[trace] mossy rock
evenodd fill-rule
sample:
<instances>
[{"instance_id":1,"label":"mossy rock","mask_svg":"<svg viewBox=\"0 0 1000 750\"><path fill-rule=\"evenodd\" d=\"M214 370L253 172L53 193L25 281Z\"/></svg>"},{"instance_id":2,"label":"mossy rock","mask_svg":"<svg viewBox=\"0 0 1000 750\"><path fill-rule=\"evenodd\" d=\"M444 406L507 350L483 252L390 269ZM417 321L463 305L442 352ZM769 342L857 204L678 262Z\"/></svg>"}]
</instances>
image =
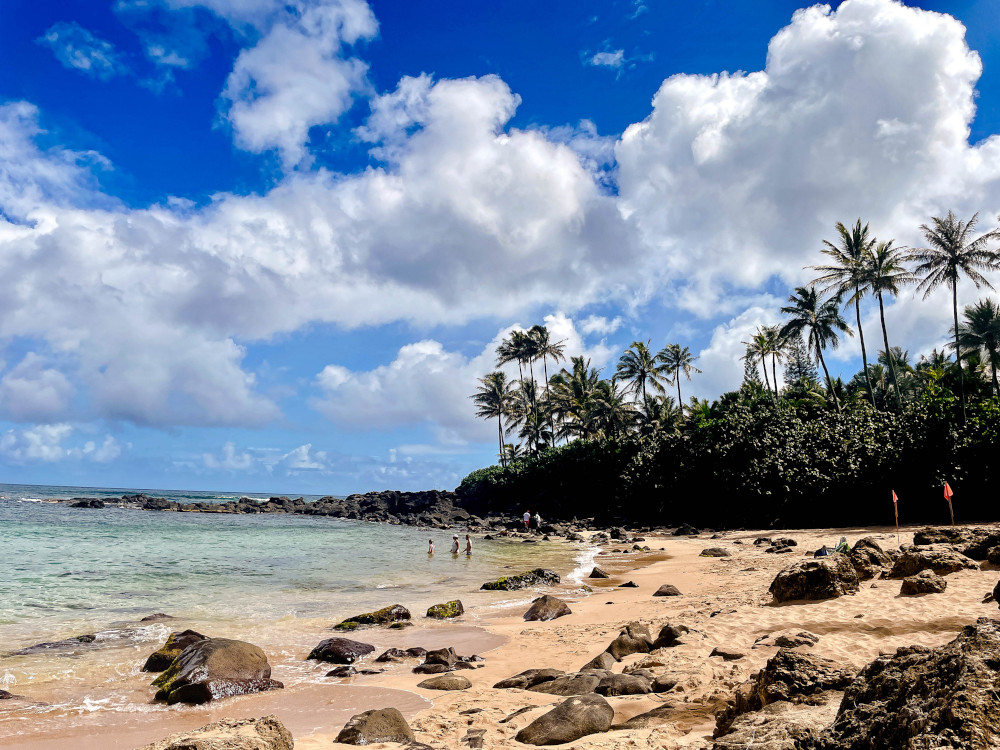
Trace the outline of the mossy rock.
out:
<instances>
[{"instance_id":1,"label":"mossy rock","mask_svg":"<svg viewBox=\"0 0 1000 750\"><path fill-rule=\"evenodd\" d=\"M147 672L161 672L167 669L176 658L191 644L206 639L204 635L192 630L179 631L170 634L164 646L149 656L141 670Z\"/></svg>"},{"instance_id":2,"label":"mossy rock","mask_svg":"<svg viewBox=\"0 0 1000 750\"><path fill-rule=\"evenodd\" d=\"M517 590L536 585L549 585L561 583L561 579L558 574L550 570L538 568L516 576L501 577L495 581L484 583L480 590L505 591Z\"/></svg>"},{"instance_id":3,"label":"mossy rock","mask_svg":"<svg viewBox=\"0 0 1000 750\"><path fill-rule=\"evenodd\" d=\"M397 622L411 619L411 614L406 608L399 604L395 604L373 612L361 614L347 618L336 626L333 629L351 631L362 625L388 625Z\"/></svg>"},{"instance_id":4,"label":"mossy rock","mask_svg":"<svg viewBox=\"0 0 1000 750\"><path fill-rule=\"evenodd\" d=\"M425 616L438 619L448 619L457 617L465 613L464 606L460 600L453 600L445 603L439 604L429 607Z\"/></svg>"}]
</instances>

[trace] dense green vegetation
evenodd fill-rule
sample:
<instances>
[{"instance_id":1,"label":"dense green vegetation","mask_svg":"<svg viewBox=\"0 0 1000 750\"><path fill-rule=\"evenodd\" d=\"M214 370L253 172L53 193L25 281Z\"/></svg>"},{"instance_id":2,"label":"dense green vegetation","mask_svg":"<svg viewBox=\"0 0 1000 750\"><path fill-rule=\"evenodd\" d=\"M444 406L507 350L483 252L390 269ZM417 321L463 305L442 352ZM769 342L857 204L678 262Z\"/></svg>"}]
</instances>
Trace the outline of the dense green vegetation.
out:
<instances>
[{"instance_id":1,"label":"dense green vegetation","mask_svg":"<svg viewBox=\"0 0 1000 750\"><path fill-rule=\"evenodd\" d=\"M538 510L548 518L596 517L604 522L681 523L717 528L893 523L892 490L898 492L901 522L945 522L949 515L941 490L946 479L954 489L956 518L967 521L996 518L997 435L1000 430L1000 306L985 298L958 313L957 280L967 276L978 286L993 287L982 273L1000 269L1000 255L987 244L1000 238L996 231L971 238L976 218L964 223L950 213L922 228L929 247L910 251L876 240L859 220L851 229L838 224L838 243L826 243L827 265L813 267L821 274L811 286L797 288L783 309L785 325L761 327L746 345L744 384L711 403L693 398L682 407L679 385L697 371L689 349L673 343L654 353L647 342L632 342L609 380L579 356L548 378L548 364L563 362L563 349L542 326L512 333L498 351L498 365L517 362L520 376L513 382L500 370L485 376L473 397L480 417L497 420L500 464L471 473L458 490L476 512ZM952 357L935 350L914 363L907 352L889 345L882 300L911 283L926 294L941 284L950 288L953 306ZM847 382L829 375L823 352L856 332L840 314L849 307L860 336L861 302L867 296L879 304L882 346L872 364L862 347L863 369ZM534 365L542 360L544 389L536 385ZM672 385L677 387L677 401L666 390ZM782 365L783 385L776 382Z\"/></svg>"}]
</instances>

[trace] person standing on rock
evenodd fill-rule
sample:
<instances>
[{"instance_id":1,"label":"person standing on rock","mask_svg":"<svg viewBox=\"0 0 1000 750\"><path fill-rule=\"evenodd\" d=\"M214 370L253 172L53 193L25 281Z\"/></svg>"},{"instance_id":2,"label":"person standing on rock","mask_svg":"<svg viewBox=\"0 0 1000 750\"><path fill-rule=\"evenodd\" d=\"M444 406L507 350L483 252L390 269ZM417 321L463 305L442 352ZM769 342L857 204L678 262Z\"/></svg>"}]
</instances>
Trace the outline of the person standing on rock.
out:
<instances>
[{"instance_id":1,"label":"person standing on rock","mask_svg":"<svg viewBox=\"0 0 1000 750\"><path fill-rule=\"evenodd\" d=\"M530 526L531 516L530 511L526 510L523 515L523 520L525 528L525 531L528 531Z\"/></svg>"},{"instance_id":2,"label":"person standing on rock","mask_svg":"<svg viewBox=\"0 0 1000 750\"><path fill-rule=\"evenodd\" d=\"M452 555L458 555L460 547L459 539L458 535L453 535L453 541L451 551Z\"/></svg>"},{"instance_id":3,"label":"person standing on rock","mask_svg":"<svg viewBox=\"0 0 1000 750\"><path fill-rule=\"evenodd\" d=\"M467 533L465 537L466 541L465 554L470 557L472 553L472 548L471 535Z\"/></svg>"},{"instance_id":4,"label":"person standing on rock","mask_svg":"<svg viewBox=\"0 0 1000 750\"><path fill-rule=\"evenodd\" d=\"M536 531L540 531L542 521L539 513L536 511L534 518L535 527Z\"/></svg>"},{"instance_id":5,"label":"person standing on rock","mask_svg":"<svg viewBox=\"0 0 1000 750\"><path fill-rule=\"evenodd\" d=\"M433 539L429 539L429 543L428 554L429 556L433 556L435 549Z\"/></svg>"}]
</instances>

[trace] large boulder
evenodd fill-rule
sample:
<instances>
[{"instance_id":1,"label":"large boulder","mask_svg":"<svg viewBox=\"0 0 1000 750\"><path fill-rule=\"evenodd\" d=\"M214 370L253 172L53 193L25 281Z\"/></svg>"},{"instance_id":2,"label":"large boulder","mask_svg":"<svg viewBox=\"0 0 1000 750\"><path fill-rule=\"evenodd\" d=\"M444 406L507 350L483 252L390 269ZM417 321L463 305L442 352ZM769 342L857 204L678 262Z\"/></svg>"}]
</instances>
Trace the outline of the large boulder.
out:
<instances>
[{"instance_id":1,"label":"large boulder","mask_svg":"<svg viewBox=\"0 0 1000 750\"><path fill-rule=\"evenodd\" d=\"M610 670L618 660L611 654L606 651L598 655L579 670L581 672L589 670Z\"/></svg>"},{"instance_id":2,"label":"large boulder","mask_svg":"<svg viewBox=\"0 0 1000 750\"><path fill-rule=\"evenodd\" d=\"M793 750L801 750L808 747L831 720L834 709L834 705L796 706L784 700L770 704L759 711L742 715L734 721L727 734L716 738L712 750Z\"/></svg>"},{"instance_id":3,"label":"large boulder","mask_svg":"<svg viewBox=\"0 0 1000 750\"><path fill-rule=\"evenodd\" d=\"M148 657L142 669L146 672L161 672L167 669L173 661L188 646L208 637L191 630L170 633L167 639L165 645Z\"/></svg>"},{"instance_id":4,"label":"large boulder","mask_svg":"<svg viewBox=\"0 0 1000 750\"><path fill-rule=\"evenodd\" d=\"M420 688L445 691L453 691L464 690L470 688L472 684L470 680L464 676L451 673L447 673L426 679L416 685Z\"/></svg>"},{"instance_id":5,"label":"large boulder","mask_svg":"<svg viewBox=\"0 0 1000 750\"><path fill-rule=\"evenodd\" d=\"M560 576L553 571L541 568L537 568L519 575L502 577L494 581L485 583L481 586L481 590L508 591L522 589L537 585L553 585L561 582Z\"/></svg>"},{"instance_id":6,"label":"large boulder","mask_svg":"<svg viewBox=\"0 0 1000 750\"><path fill-rule=\"evenodd\" d=\"M849 553L848 556L858 575L859 580L864 581L878 576L882 571L891 567L892 561L888 554L883 550L873 537L866 537L857 541Z\"/></svg>"},{"instance_id":7,"label":"large boulder","mask_svg":"<svg viewBox=\"0 0 1000 750\"><path fill-rule=\"evenodd\" d=\"M620 730L632 730L653 728L668 723L676 722L680 713L675 705L667 703L644 713L639 714L618 725L613 726L613 729Z\"/></svg>"},{"instance_id":8,"label":"large boulder","mask_svg":"<svg viewBox=\"0 0 1000 750\"><path fill-rule=\"evenodd\" d=\"M505 689L510 688L527 689L544 682L551 681L566 674L562 670L550 669L530 669L516 675L498 682L492 686L497 689Z\"/></svg>"},{"instance_id":9,"label":"large boulder","mask_svg":"<svg viewBox=\"0 0 1000 750\"><path fill-rule=\"evenodd\" d=\"M172 735L164 740L143 746L136 750L219 750L223 748L227 750L293 750L294 744L292 735L274 714L256 719L223 719L195 730Z\"/></svg>"},{"instance_id":10,"label":"large boulder","mask_svg":"<svg viewBox=\"0 0 1000 750\"><path fill-rule=\"evenodd\" d=\"M668 623L661 628L657 637L654 641L652 645L654 649L665 648L671 647L677 644L678 640L681 636L689 631L688 627L683 625L674 625Z\"/></svg>"},{"instance_id":11,"label":"large boulder","mask_svg":"<svg viewBox=\"0 0 1000 750\"><path fill-rule=\"evenodd\" d=\"M985 749L1000 746L1000 641L1000 622L981 617L975 625L966 626L953 641L936 649L914 646L898 649L894 655L880 657L864 668L846 691L834 722L820 737L815 746L818 750L867 750L877 748L956 748Z\"/></svg>"},{"instance_id":12,"label":"large boulder","mask_svg":"<svg viewBox=\"0 0 1000 750\"><path fill-rule=\"evenodd\" d=\"M732 556L730 552L724 548L718 547L710 547L701 551L700 556L707 557L727 557Z\"/></svg>"},{"instance_id":13,"label":"large boulder","mask_svg":"<svg viewBox=\"0 0 1000 750\"><path fill-rule=\"evenodd\" d=\"M682 594L675 585L669 584L662 584L653 595L654 597L675 596L679 596Z\"/></svg>"},{"instance_id":14,"label":"large boulder","mask_svg":"<svg viewBox=\"0 0 1000 750\"><path fill-rule=\"evenodd\" d=\"M932 570L939 575L945 575L967 569L978 569L977 565L971 559L949 547L938 545L930 545L924 546L908 545L901 548L901 553L894 563L889 574L889 578L903 578L915 575L923 570Z\"/></svg>"},{"instance_id":15,"label":"large boulder","mask_svg":"<svg viewBox=\"0 0 1000 750\"><path fill-rule=\"evenodd\" d=\"M608 697L617 696L649 694L651 690L651 680L637 674L615 674L602 678L594 690L595 693Z\"/></svg>"},{"instance_id":16,"label":"large boulder","mask_svg":"<svg viewBox=\"0 0 1000 750\"><path fill-rule=\"evenodd\" d=\"M931 570L924 570L916 575L905 578L901 585L900 596L912 596L936 593L943 593L947 586L947 582L943 577L939 576Z\"/></svg>"},{"instance_id":17,"label":"large boulder","mask_svg":"<svg viewBox=\"0 0 1000 750\"><path fill-rule=\"evenodd\" d=\"M653 639L647 627L637 622L631 622L622 630L620 634L606 649L616 660L620 660L625 656L636 653L648 653L653 647Z\"/></svg>"},{"instance_id":18,"label":"large boulder","mask_svg":"<svg viewBox=\"0 0 1000 750\"><path fill-rule=\"evenodd\" d=\"M376 611L357 615L347 618L333 628L335 629L346 630L353 630L362 625L386 625L411 619L411 614L406 608L399 604L394 604Z\"/></svg>"},{"instance_id":19,"label":"large boulder","mask_svg":"<svg viewBox=\"0 0 1000 750\"><path fill-rule=\"evenodd\" d=\"M859 589L859 579L854 567L846 555L837 553L826 557L802 559L780 571L772 582L769 589L776 603L803 600L824 600L857 593Z\"/></svg>"},{"instance_id":20,"label":"large boulder","mask_svg":"<svg viewBox=\"0 0 1000 750\"><path fill-rule=\"evenodd\" d=\"M555 597L548 595L544 595L534 601L530 608L525 613L523 617L525 621L547 621L571 614L572 612L568 605L563 601Z\"/></svg>"},{"instance_id":21,"label":"large boulder","mask_svg":"<svg viewBox=\"0 0 1000 750\"><path fill-rule=\"evenodd\" d=\"M464 606L460 600L454 600L431 606L426 613L426 617L437 619L451 619L460 616L465 613Z\"/></svg>"},{"instance_id":22,"label":"large boulder","mask_svg":"<svg viewBox=\"0 0 1000 750\"><path fill-rule=\"evenodd\" d=\"M605 698L594 693L570 698L552 710L536 719L518 732L515 738L518 742L531 745L541 746L568 743L589 735L607 731L611 727L614 711Z\"/></svg>"},{"instance_id":23,"label":"large boulder","mask_svg":"<svg viewBox=\"0 0 1000 750\"><path fill-rule=\"evenodd\" d=\"M307 658L338 664L353 664L364 656L372 653L376 650L372 645L340 637L336 637L322 640L310 653Z\"/></svg>"},{"instance_id":24,"label":"large boulder","mask_svg":"<svg viewBox=\"0 0 1000 750\"><path fill-rule=\"evenodd\" d=\"M447 648L437 649L428 651L425 655L425 664L430 665L443 665L449 668L453 667L459 660L459 657L452 646Z\"/></svg>"},{"instance_id":25,"label":"large boulder","mask_svg":"<svg viewBox=\"0 0 1000 750\"><path fill-rule=\"evenodd\" d=\"M727 706L716 714L717 725L714 736L718 737L727 733L736 718L746 713L759 710L770 704L780 701L800 702L809 697L828 690L842 690L854 680L855 670L848 668L843 668L831 660L786 649L780 649L757 674L753 680L740 686Z\"/></svg>"},{"instance_id":26,"label":"large boulder","mask_svg":"<svg viewBox=\"0 0 1000 750\"><path fill-rule=\"evenodd\" d=\"M366 745L391 742L408 744L415 741L415 735L398 708L385 708L367 711L352 717L336 737L336 743L356 745Z\"/></svg>"},{"instance_id":27,"label":"large boulder","mask_svg":"<svg viewBox=\"0 0 1000 750\"><path fill-rule=\"evenodd\" d=\"M572 696L592 693L600 683L605 674L596 670L589 670L585 672L565 675L534 685L528 689L533 692L562 696Z\"/></svg>"},{"instance_id":28,"label":"large boulder","mask_svg":"<svg viewBox=\"0 0 1000 750\"><path fill-rule=\"evenodd\" d=\"M923 546L940 544L953 545L965 555L976 560L984 560L988 558L988 551L993 547L1000 545L1000 529L994 527L990 528L969 528L957 526L933 527L918 530L914 535L914 544Z\"/></svg>"},{"instance_id":29,"label":"large boulder","mask_svg":"<svg viewBox=\"0 0 1000 750\"><path fill-rule=\"evenodd\" d=\"M222 698L259 692L283 687L282 683L271 679L271 669L266 656L260 648L252 644L241 641L222 638L212 638L195 642L187 647L152 684L158 689L154 699L166 701L170 705L178 703L199 704Z\"/></svg>"}]
</instances>

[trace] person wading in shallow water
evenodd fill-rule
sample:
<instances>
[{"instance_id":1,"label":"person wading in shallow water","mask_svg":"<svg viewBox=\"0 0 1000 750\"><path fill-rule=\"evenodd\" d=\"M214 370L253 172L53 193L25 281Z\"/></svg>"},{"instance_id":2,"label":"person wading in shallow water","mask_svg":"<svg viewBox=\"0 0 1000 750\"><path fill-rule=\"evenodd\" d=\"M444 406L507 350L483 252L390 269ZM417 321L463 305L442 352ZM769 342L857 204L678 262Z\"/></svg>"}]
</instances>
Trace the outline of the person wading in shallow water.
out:
<instances>
[{"instance_id":1,"label":"person wading in shallow water","mask_svg":"<svg viewBox=\"0 0 1000 750\"><path fill-rule=\"evenodd\" d=\"M523 515L523 520L526 532L530 526L531 516L530 511L526 510Z\"/></svg>"},{"instance_id":2,"label":"person wading in shallow water","mask_svg":"<svg viewBox=\"0 0 1000 750\"><path fill-rule=\"evenodd\" d=\"M453 535L453 541L451 551L452 555L458 555L460 547L459 538L457 535Z\"/></svg>"},{"instance_id":3,"label":"person wading in shallow water","mask_svg":"<svg viewBox=\"0 0 1000 750\"><path fill-rule=\"evenodd\" d=\"M434 554L435 549L433 539L429 539L429 542L428 555L431 556Z\"/></svg>"},{"instance_id":4,"label":"person wading in shallow water","mask_svg":"<svg viewBox=\"0 0 1000 750\"><path fill-rule=\"evenodd\" d=\"M471 538L470 534L466 534L465 538L466 540L465 554L470 557L472 553L472 545Z\"/></svg>"}]
</instances>

